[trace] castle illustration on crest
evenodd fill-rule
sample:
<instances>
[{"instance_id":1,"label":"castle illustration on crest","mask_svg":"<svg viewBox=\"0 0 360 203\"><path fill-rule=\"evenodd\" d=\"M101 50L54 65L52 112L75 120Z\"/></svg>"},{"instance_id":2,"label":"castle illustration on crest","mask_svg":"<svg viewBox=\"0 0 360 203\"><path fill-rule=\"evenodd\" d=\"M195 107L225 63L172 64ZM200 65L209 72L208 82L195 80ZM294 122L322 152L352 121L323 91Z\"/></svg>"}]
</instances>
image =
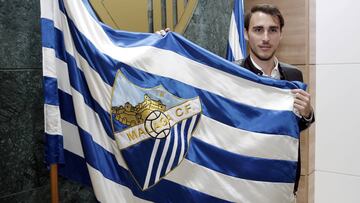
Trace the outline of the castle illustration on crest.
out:
<instances>
[{"instance_id":1,"label":"castle illustration on crest","mask_svg":"<svg viewBox=\"0 0 360 203\"><path fill-rule=\"evenodd\" d=\"M163 112L166 110L166 106L159 100L158 101L154 100L152 100L146 93L144 96L144 101L134 106L128 102L127 102L123 105L112 107L112 112L115 116L115 119L122 123L131 127L144 123L145 120L149 114L153 111L157 110Z\"/></svg>"}]
</instances>

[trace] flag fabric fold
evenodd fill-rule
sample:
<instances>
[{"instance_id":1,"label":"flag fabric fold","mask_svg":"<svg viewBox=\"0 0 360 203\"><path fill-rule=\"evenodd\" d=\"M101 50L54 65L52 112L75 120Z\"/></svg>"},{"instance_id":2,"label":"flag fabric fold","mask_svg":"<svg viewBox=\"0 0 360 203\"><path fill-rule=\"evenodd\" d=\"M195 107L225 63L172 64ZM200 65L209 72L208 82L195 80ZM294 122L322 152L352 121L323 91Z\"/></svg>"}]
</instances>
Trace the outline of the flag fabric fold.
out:
<instances>
[{"instance_id":1,"label":"flag fabric fold","mask_svg":"<svg viewBox=\"0 0 360 203\"><path fill-rule=\"evenodd\" d=\"M87 0L41 0L41 15L43 66L46 157L47 164L58 163L60 175L93 187L97 200L101 202L286 202L292 201L298 153L299 135L298 119L292 111L294 98L290 89L305 88L305 84L276 80L258 76L201 48L177 34L170 32L164 38L156 34L126 32L112 29L98 21Z\"/></svg>"},{"instance_id":2,"label":"flag fabric fold","mask_svg":"<svg viewBox=\"0 0 360 203\"><path fill-rule=\"evenodd\" d=\"M243 59L246 57L246 44L244 36L244 5L243 0L234 0L234 4L231 17L229 29L228 43L226 55L226 59L230 61L234 61L238 60Z\"/></svg>"}]
</instances>

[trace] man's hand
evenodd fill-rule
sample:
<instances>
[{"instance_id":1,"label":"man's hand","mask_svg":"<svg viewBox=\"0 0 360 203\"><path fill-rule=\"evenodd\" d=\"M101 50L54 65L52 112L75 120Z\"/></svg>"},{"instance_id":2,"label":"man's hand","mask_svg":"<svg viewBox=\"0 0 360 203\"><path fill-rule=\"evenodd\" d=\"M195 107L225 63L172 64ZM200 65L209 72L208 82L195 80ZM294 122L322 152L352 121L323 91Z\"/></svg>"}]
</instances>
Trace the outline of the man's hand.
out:
<instances>
[{"instance_id":1,"label":"man's hand","mask_svg":"<svg viewBox=\"0 0 360 203\"><path fill-rule=\"evenodd\" d=\"M310 102L311 98L311 95L305 91L301 89L295 89L290 91L295 95L294 106L294 108L299 112L301 116L308 119L310 118L313 112L313 109Z\"/></svg>"},{"instance_id":2,"label":"man's hand","mask_svg":"<svg viewBox=\"0 0 360 203\"><path fill-rule=\"evenodd\" d=\"M165 30L156 31L155 33L163 36L168 32L172 30L170 28L166 28Z\"/></svg>"}]
</instances>

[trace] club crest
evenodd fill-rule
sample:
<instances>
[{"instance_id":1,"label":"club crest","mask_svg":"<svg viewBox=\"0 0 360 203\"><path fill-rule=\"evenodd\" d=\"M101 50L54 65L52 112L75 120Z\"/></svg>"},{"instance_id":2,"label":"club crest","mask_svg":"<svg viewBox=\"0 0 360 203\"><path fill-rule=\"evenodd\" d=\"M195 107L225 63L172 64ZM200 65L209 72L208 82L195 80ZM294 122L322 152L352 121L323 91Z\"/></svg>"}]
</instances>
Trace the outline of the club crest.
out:
<instances>
[{"instance_id":1,"label":"club crest","mask_svg":"<svg viewBox=\"0 0 360 203\"><path fill-rule=\"evenodd\" d=\"M126 163L135 180L141 189L145 190L159 182L165 176L178 166L187 154L191 136L198 123L201 113L201 105L199 97L187 99L178 97L170 93L162 85L151 88L143 88L134 84L126 78L122 72L118 71L113 87L112 104L111 112L114 134L117 144Z\"/></svg>"}]
</instances>

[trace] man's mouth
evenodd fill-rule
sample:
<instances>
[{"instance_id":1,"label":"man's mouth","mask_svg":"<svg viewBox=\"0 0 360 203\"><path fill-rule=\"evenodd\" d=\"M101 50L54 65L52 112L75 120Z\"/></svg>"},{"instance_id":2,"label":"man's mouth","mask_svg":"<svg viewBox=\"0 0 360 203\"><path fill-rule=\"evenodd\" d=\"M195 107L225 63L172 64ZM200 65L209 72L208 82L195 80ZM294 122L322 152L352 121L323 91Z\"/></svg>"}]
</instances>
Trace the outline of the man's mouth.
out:
<instances>
[{"instance_id":1,"label":"man's mouth","mask_svg":"<svg viewBox=\"0 0 360 203\"><path fill-rule=\"evenodd\" d=\"M269 45L260 45L259 48L264 51L267 51L271 49L271 46Z\"/></svg>"}]
</instances>

